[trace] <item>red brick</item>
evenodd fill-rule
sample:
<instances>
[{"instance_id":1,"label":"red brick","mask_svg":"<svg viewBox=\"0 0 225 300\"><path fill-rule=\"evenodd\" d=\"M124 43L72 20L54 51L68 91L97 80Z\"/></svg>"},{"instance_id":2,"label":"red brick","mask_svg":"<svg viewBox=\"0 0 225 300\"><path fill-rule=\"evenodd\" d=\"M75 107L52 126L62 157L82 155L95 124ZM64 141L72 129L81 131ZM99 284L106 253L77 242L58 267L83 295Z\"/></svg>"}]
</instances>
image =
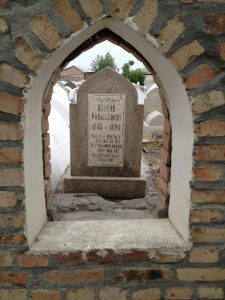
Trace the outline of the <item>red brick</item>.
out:
<instances>
[{"instance_id":1,"label":"red brick","mask_svg":"<svg viewBox=\"0 0 225 300\"><path fill-rule=\"evenodd\" d=\"M20 233L16 234L10 234L0 235L0 245L10 245L15 246L25 244L26 240L26 238L23 233Z\"/></svg>"},{"instance_id":2,"label":"red brick","mask_svg":"<svg viewBox=\"0 0 225 300\"><path fill-rule=\"evenodd\" d=\"M83 27L83 21L78 13L75 9L73 9L69 2L66 0L57 0L54 5L53 7L54 9L69 26L71 30L71 31L75 32L79 30Z\"/></svg>"},{"instance_id":3,"label":"red brick","mask_svg":"<svg viewBox=\"0 0 225 300\"><path fill-rule=\"evenodd\" d=\"M116 257L115 253L111 250L103 250L99 251L93 250L86 253L86 259L88 262L92 262L102 264L115 264L116 262Z\"/></svg>"},{"instance_id":4,"label":"red brick","mask_svg":"<svg viewBox=\"0 0 225 300\"><path fill-rule=\"evenodd\" d=\"M83 264L83 259L81 250L76 252L71 252L66 254L60 253L56 255L57 260L61 263L67 265L72 265Z\"/></svg>"},{"instance_id":5,"label":"red brick","mask_svg":"<svg viewBox=\"0 0 225 300\"><path fill-rule=\"evenodd\" d=\"M44 118L46 119L42 119L42 134L47 133L49 130L49 122L48 118Z\"/></svg>"},{"instance_id":6,"label":"red brick","mask_svg":"<svg viewBox=\"0 0 225 300\"><path fill-rule=\"evenodd\" d=\"M166 133L170 135L171 133L171 124L169 119L168 118L164 118L164 130Z\"/></svg>"},{"instance_id":7,"label":"red brick","mask_svg":"<svg viewBox=\"0 0 225 300\"><path fill-rule=\"evenodd\" d=\"M44 151L43 156L45 166L51 159L51 152L50 148L46 148Z\"/></svg>"},{"instance_id":8,"label":"red brick","mask_svg":"<svg viewBox=\"0 0 225 300\"><path fill-rule=\"evenodd\" d=\"M225 191L217 191L203 190L205 191L197 190L192 190L191 194L191 198L192 202L197 203L203 204L207 203L218 204L224 204L225 202Z\"/></svg>"},{"instance_id":9,"label":"red brick","mask_svg":"<svg viewBox=\"0 0 225 300\"><path fill-rule=\"evenodd\" d=\"M50 134L49 133L45 134L42 138L42 141L43 149L45 149L49 147L50 143Z\"/></svg>"},{"instance_id":10,"label":"red brick","mask_svg":"<svg viewBox=\"0 0 225 300\"><path fill-rule=\"evenodd\" d=\"M17 198L18 198L16 193L12 192L1 191L0 194L0 207L3 208L10 208L15 207L15 206L17 202Z\"/></svg>"},{"instance_id":11,"label":"red brick","mask_svg":"<svg viewBox=\"0 0 225 300\"><path fill-rule=\"evenodd\" d=\"M225 229L223 228L210 228L206 227L208 228L198 228L192 229L192 239L194 243L225 243Z\"/></svg>"},{"instance_id":12,"label":"red brick","mask_svg":"<svg viewBox=\"0 0 225 300\"><path fill-rule=\"evenodd\" d=\"M9 272L1 274L0 275L0 283L4 284L4 283L8 284L7 283L18 285L21 284L25 284L26 282L31 276L29 273L23 272L18 273L14 272Z\"/></svg>"},{"instance_id":13,"label":"red brick","mask_svg":"<svg viewBox=\"0 0 225 300\"><path fill-rule=\"evenodd\" d=\"M24 105L23 101L21 97L17 96L4 92L0 92L0 103L1 103L0 107L0 111L12 114L18 115L22 113L23 111Z\"/></svg>"},{"instance_id":14,"label":"red brick","mask_svg":"<svg viewBox=\"0 0 225 300\"><path fill-rule=\"evenodd\" d=\"M197 181L216 181L222 179L224 173L223 169L218 168L214 168L200 167L198 168L194 168L193 171L194 175L194 179Z\"/></svg>"},{"instance_id":15,"label":"red brick","mask_svg":"<svg viewBox=\"0 0 225 300\"><path fill-rule=\"evenodd\" d=\"M195 158L199 161L224 161L225 159L225 145L205 145L203 146L195 146L194 150L195 156Z\"/></svg>"},{"instance_id":16,"label":"red brick","mask_svg":"<svg viewBox=\"0 0 225 300\"><path fill-rule=\"evenodd\" d=\"M60 297L60 293L56 291L39 290L37 290L32 293L32 300L58 300L62 299Z\"/></svg>"},{"instance_id":17,"label":"red brick","mask_svg":"<svg viewBox=\"0 0 225 300\"><path fill-rule=\"evenodd\" d=\"M12 255L8 252L0 252L0 267L5 267L12 266L13 264L13 259ZM1 300L1 296L0 298Z\"/></svg>"},{"instance_id":18,"label":"red brick","mask_svg":"<svg viewBox=\"0 0 225 300\"><path fill-rule=\"evenodd\" d=\"M196 133L199 137L212 136L224 136L225 128L225 121L219 120L208 120L201 122L196 125Z\"/></svg>"},{"instance_id":19,"label":"red brick","mask_svg":"<svg viewBox=\"0 0 225 300\"><path fill-rule=\"evenodd\" d=\"M48 265L48 255L40 254L42 255L35 255L29 254L31 255L23 255L19 256L19 265L24 268L37 267L44 267Z\"/></svg>"},{"instance_id":20,"label":"red brick","mask_svg":"<svg viewBox=\"0 0 225 300\"><path fill-rule=\"evenodd\" d=\"M171 162L171 155L170 151L168 151L164 148L162 146L161 150L160 155L162 162L168 166L170 166Z\"/></svg>"},{"instance_id":21,"label":"red brick","mask_svg":"<svg viewBox=\"0 0 225 300\"><path fill-rule=\"evenodd\" d=\"M223 61L225 61L225 43L221 43L220 46L220 56Z\"/></svg>"},{"instance_id":22,"label":"red brick","mask_svg":"<svg viewBox=\"0 0 225 300\"><path fill-rule=\"evenodd\" d=\"M187 287L171 287L166 289L166 295L165 300L184 300L193 299L192 296L192 289Z\"/></svg>"},{"instance_id":23,"label":"red brick","mask_svg":"<svg viewBox=\"0 0 225 300\"><path fill-rule=\"evenodd\" d=\"M42 60L42 58L39 52L33 48L23 39L21 38L19 38L16 43L15 52L15 54L18 60L22 62L25 65L31 70L33 71L37 71L41 66Z\"/></svg>"},{"instance_id":24,"label":"red brick","mask_svg":"<svg viewBox=\"0 0 225 300\"><path fill-rule=\"evenodd\" d=\"M184 269L177 269L177 275L179 280L184 281L224 281L225 279L225 269L219 268L186 268Z\"/></svg>"},{"instance_id":25,"label":"red brick","mask_svg":"<svg viewBox=\"0 0 225 300\"><path fill-rule=\"evenodd\" d=\"M169 151L170 149L171 151L172 143L171 135L169 135L165 133L163 135L163 146L165 149Z\"/></svg>"},{"instance_id":26,"label":"red brick","mask_svg":"<svg viewBox=\"0 0 225 300\"><path fill-rule=\"evenodd\" d=\"M213 248L209 248L203 247L205 248L194 248L191 250L190 255L189 262L192 263L218 263L219 257L219 249Z\"/></svg>"},{"instance_id":27,"label":"red brick","mask_svg":"<svg viewBox=\"0 0 225 300\"><path fill-rule=\"evenodd\" d=\"M150 260L148 251L140 250L131 250L127 252L123 252L121 255L122 261L128 262L129 261L137 261Z\"/></svg>"},{"instance_id":28,"label":"red brick","mask_svg":"<svg viewBox=\"0 0 225 300\"><path fill-rule=\"evenodd\" d=\"M0 148L0 163L7 164L14 164L22 162L22 149L20 148Z\"/></svg>"},{"instance_id":29,"label":"red brick","mask_svg":"<svg viewBox=\"0 0 225 300\"><path fill-rule=\"evenodd\" d=\"M166 166L165 164L161 162L160 165L160 174L164 179L164 180L168 182L170 181L171 173L171 168Z\"/></svg>"},{"instance_id":30,"label":"red brick","mask_svg":"<svg viewBox=\"0 0 225 300\"><path fill-rule=\"evenodd\" d=\"M190 217L190 223L193 224L209 224L217 221L218 223L222 217L223 210L222 212L221 209L213 209L203 208L201 209L196 209L191 212Z\"/></svg>"},{"instance_id":31,"label":"red brick","mask_svg":"<svg viewBox=\"0 0 225 300\"><path fill-rule=\"evenodd\" d=\"M48 103L44 105L44 116L47 117L50 115L51 109L51 103Z\"/></svg>"},{"instance_id":32,"label":"red brick","mask_svg":"<svg viewBox=\"0 0 225 300\"><path fill-rule=\"evenodd\" d=\"M135 281L133 280L143 283L145 283L157 280L167 280L171 278L172 273L170 270L166 269L143 269L139 268L141 269L131 269L123 271L120 272L114 279L115 282L118 283L124 283L132 281Z\"/></svg>"},{"instance_id":33,"label":"red brick","mask_svg":"<svg viewBox=\"0 0 225 300\"><path fill-rule=\"evenodd\" d=\"M20 123L14 122L12 122L0 121L0 139L5 140L9 140L18 141L22 139L23 135L22 127Z\"/></svg>"},{"instance_id":34,"label":"red brick","mask_svg":"<svg viewBox=\"0 0 225 300\"><path fill-rule=\"evenodd\" d=\"M185 81L185 82L187 89L192 89L197 88L210 81L214 79L216 75L214 70L211 66L207 65L203 65L199 67L194 74L189 76Z\"/></svg>"},{"instance_id":35,"label":"red brick","mask_svg":"<svg viewBox=\"0 0 225 300\"><path fill-rule=\"evenodd\" d=\"M215 34L221 33L225 33L225 13L221 13L217 12L219 13L211 13L205 16L204 19L205 26L207 33L217 33Z\"/></svg>"},{"instance_id":36,"label":"red brick","mask_svg":"<svg viewBox=\"0 0 225 300\"><path fill-rule=\"evenodd\" d=\"M64 273L57 270L44 273L44 278L49 282L55 282L59 284L73 283L78 282L97 281L99 281L103 279L104 275L104 270L100 269L93 269L91 270L78 270L71 272L64 272Z\"/></svg>"},{"instance_id":37,"label":"red brick","mask_svg":"<svg viewBox=\"0 0 225 300\"><path fill-rule=\"evenodd\" d=\"M50 176L52 172L51 163L48 163L48 164L44 166L44 174L45 178L51 177Z\"/></svg>"}]
</instances>

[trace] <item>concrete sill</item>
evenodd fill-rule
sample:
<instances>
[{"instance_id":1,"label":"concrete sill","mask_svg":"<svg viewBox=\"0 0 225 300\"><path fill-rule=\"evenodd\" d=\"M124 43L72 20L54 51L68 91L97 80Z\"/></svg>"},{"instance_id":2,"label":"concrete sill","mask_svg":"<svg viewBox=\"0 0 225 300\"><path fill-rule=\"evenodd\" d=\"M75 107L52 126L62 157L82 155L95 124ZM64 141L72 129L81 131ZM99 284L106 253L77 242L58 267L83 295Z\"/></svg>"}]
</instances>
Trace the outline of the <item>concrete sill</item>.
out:
<instances>
[{"instance_id":1,"label":"concrete sill","mask_svg":"<svg viewBox=\"0 0 225 300\"><path fill-rule=\"evenodd\" d=\"M118 251L129 249L143 249L170 248L187 248L187 244L179 235L168 219L141 219L129 220L102 220L80 221L66 221L48 222L43 228L35 242L32 245L30 250L36 252L64 252L80 250L103 249L112 249Z\"/></svg>"}]
</instances>

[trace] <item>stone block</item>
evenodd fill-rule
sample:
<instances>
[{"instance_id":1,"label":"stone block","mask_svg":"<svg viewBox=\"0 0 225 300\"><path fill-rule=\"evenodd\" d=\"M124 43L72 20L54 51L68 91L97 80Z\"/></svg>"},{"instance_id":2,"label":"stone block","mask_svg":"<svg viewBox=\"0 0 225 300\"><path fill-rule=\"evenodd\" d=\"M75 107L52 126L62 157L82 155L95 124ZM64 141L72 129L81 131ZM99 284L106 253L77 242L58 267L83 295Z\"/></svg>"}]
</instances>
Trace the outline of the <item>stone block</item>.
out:
<instances>
[{"instance_id":1,"label":"stone block","mask_svg":"<svg viewBox=\"0 0 225 300\"><path fill-rule=\"evenodd\" d=\"M162 52L167 52L171 47L179 36L181 35L185 28L183 22L181 22L179 18L177 16L170 20L168 21L166 26L161 30L157 39L159 46Z\"/></svg>"},{"instance_id":2,"label":"stone block","mask_svg":"<svg viewBox=\"0 0 225 300\"><path fill-rule=\"evenodd\" d=\"M29 82L28 78L24 72L13 67L5 63L1 63L0 66L0 79L5 81L20 88L25 87L28 83Z\"/></svg>"},{"instance_id":3,"label":"stone block","mask_svg":"<svg viewBox=\"0 0 225 300\"><path fill-rule=\"evenodd\" d=\"M182 47L174 54L172 55L171 60L175 65L177 69L178 70L182 70L192 61L197 57L204 53L205 49L201 46L197 40L195 40L189 44Z\"/></svg>"},{"instance_id":4,"label":"stone block","mask_svg":"<svg viewBox=\"0 0 225 300\"><path fill-rule=\"evenodd\" d=\"M192 75L189 76L185 81L186 86L188 90L192 89L197 88L210 81L214 79L216 75L215 72L215 70L210 66L205 64L197 68L196 72Z\"/></svg>"},{"instance_id":5,"label":"stone block","mask_svg":"<svg viewBox=\"0 0 225 300\"><path fill-rule=\"evenodd\" d=\"M47 15L43 13L38 13L40 14L36 15L31 19L30 24L31 30L32 30L34 34L36 34L43 43L49 50L53 50L57 48L60 45L61 41L61 37L52 21Z\"/></svg>"},{"instance_id":6,"label":"stone block","mask_svg":"<svg viewBox=\"0 0 225 300\"><path fill-rule=\"evenodd\" d=\"M109 199L128 199L141 198L145 196L146 192L146 177L117 177L83 176L73 176L67 175L64 180L64 193L95 193L102 197Z\"/></svg>"},{"instance_id":7,"label":"stone block","mask_svg":"<svg viewBox=\"0 0 225 300\"><path fill-rule=\"evenodd\" d=\"M136 14L133 19L133 21L136 25L139 33L143 35L144 35L149 32L152 26L153 22L157 15L158 11L158 0L148 0L150 1L145 1L143 6L141 8Z\"/></svg>"},{"instance_id":8,"label":"stone block","mask_svg":"<svg viewBox=\"0 0 225 300\"><path fill-rule=\"evenodd\" d=\"M66 0L57 0L54 4L53 8L69 26L72 32L75 32L82 28L84 23L77 11L74 9L72 7L68 1Z\"/></svg>"}]
</instances>

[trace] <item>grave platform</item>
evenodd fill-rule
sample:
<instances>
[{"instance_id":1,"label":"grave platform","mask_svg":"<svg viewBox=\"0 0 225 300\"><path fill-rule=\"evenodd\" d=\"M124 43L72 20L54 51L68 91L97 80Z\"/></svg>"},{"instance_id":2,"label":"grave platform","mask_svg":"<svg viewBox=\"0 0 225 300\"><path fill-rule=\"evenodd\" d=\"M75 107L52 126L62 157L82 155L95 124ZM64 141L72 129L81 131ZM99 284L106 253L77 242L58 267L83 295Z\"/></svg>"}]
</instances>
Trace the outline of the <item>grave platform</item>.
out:
<instances>
[{"instance_id":1,"label":"grave platform","mask_svg":"<svg viewBox=\"0 0 225 300\"><path fill-rule=\"evenodd\" d=\"M109 199L130 199L141 198L145 197L146 193L146 176L144 170L143 170L140 177L109 177L103 176L105 177L97 176L71 176L69 170L64 179L64 193L94 193L104 198Z\"/></svg>"}]
</instances>

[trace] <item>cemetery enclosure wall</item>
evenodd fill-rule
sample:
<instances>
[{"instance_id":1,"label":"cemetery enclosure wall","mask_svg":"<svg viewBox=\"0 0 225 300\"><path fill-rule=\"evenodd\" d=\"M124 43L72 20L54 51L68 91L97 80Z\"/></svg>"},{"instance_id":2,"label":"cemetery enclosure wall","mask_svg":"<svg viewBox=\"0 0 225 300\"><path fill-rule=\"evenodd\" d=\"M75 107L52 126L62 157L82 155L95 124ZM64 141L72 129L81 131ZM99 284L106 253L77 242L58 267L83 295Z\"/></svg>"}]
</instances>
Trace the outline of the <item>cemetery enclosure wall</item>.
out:
<instances>
[{"instance_id":1,"label":"cemetery enclosure wall","mask_svg":"<svg viewBox=\"0 0 225 300\"><path fill-rule=\"evenodd\" d=\"M224 187L224 125L223 114L225 101L223 83L224 42L223 38L225 18L225 9L221 1L200 0L194 1L143 1L136 3L138 1L105 1L104 5L99 1L88 2L81 0L79 6L77 1L40 1L34 4L4 0L0 2L1 19L0 32L3 42L0 47L1 54L0 75L1 100L0 109L0 139L1 177L0 205L1 215L0 228L1 232L0 243L0 294L1 298L13 297L17 299L72 299L79 295L84 298L109 299L113 297L117 299L196 299L200 298L223 299L225 274L224 261L224 244L225 240L224 215L225 192ZM45 203L38 200L44 199L44 191L41 136L41 99L45 87L52 74L51 63L55 66L72 50L73 45L57 49L61 43L68 46L71 39L65 40L73 33L73 41L82 42L82 32L100 29L109 23L111 18L103 19L110 14L115 25L121 24L136 34L143 37L147 34L146 39L159 44L158 50L173 63L184 82L194 117L195 136L194 155L186 158L193 167L194 178L191 183L192 190L191 194L192 208L189 219L189 205L182 207L188 213L190 234L192 245L187 253L174 249L141 250L129 249L120 254L113 250L79 252L50 254L44 253L30 253L27 238L31 234L29 225L33 222L33 230L40 228L46 222ZM181 111L178 102L175 110L170 98L170 110ZM28 96L36 99L30 109ZM180 120L181 128L186 116L181 113ZM171 118L173 134L177 134L177 129L173 127L173 114ZM41 143L30 143L32 136ZM40 124L40 127L26 126L33 123ZM185 139L189 139L188 132L183 132ZM29 216L30 210L35 214ZM96 19L103 17L102 22ZM28 176L34 177L32 182ZM121 36L126 31L121 30ZM176 209L171 205L170 210ZM35 213L41 217L37 219ZM172 74L164 74L168 77Z\"/></svg>"}]
</instances>

